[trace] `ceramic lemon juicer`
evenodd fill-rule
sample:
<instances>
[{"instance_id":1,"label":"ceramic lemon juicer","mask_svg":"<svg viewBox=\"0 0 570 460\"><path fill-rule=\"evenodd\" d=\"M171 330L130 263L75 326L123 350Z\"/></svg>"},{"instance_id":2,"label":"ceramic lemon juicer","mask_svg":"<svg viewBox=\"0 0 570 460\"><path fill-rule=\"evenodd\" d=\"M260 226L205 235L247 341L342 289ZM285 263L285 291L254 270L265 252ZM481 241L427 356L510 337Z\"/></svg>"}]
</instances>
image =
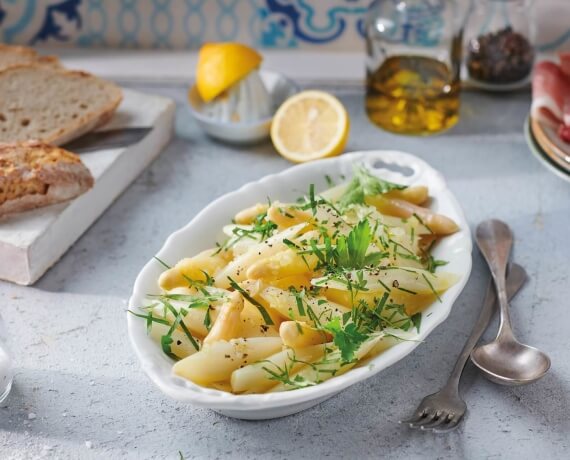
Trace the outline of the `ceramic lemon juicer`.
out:
<instances>
[{"instance_id":1,"label":"ceramic lemon juicer","mask_svg":"<svg viewBox=\"0 0 570 460\"><path fill-rule=\"evenodd\" d=\"M297 91L297 85L278 73L260 70L263 58L256 50L238 43L208 43L203 46L199 52L195 84L189 90L189 100L192 113L201 128L211 136L227 142L238 143L249 143L261 140L268 136L272 117L275 110L284 100Z\"/></svg>"}]
</instances>

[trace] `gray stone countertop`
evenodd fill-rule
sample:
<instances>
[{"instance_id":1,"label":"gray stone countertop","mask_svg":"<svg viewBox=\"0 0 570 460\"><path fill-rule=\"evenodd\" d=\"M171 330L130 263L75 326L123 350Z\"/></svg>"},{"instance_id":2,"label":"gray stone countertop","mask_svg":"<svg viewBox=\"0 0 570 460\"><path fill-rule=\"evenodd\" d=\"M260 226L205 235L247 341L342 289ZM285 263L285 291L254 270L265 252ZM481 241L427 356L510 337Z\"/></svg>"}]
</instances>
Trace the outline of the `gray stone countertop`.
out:
<instances>
[{"instance_id":1,"label":"gray stone countertop","mask_svg":"<svg viewBox=\"0 0 570 460\"><path fill-rule=\"evenodd\" d=\"M438 389L445 379L479 311L488 276L480 255L475 251L472 277L448 318L415 352L381 373L300 414L271 421L250 422L229 419L208 410L181 404L166 397L143 375L126 336L126 301L137 273L171 232L183 225L213 199L252 180L291 166L274 152L269 143L238 150L210 141L197 129L185 109L185 87L130 84L135 89L167 95L179 101L176 137L159 157L34 287L22 287L0 282L0 308L8 328L17 369L13 392L0 407L0 458L72 458L177 459L181 450L186 458L402 458L568 458L570 443L569 276L570 185L546 171L530 154L521 130L529 107L529 95L525 92L502 95L464 93L460 123L448 133L428 138L400 137L382 131L369 124L363 110L361 89L329 87L345 102L353 122L347 150L400 149L420 156L442 172L463 207L472 228L483 219L496 216L510 223L516 236L514 259L528 270L530 281L513 303L513 322L522 341L542 347L552 357L553 369L542 381L527 387L507 388L488 383L468 365L462 390L470 411L460 429L445 435L414 432L396 422L411 413L423 396Z\"/></svg>"}]
</instances>

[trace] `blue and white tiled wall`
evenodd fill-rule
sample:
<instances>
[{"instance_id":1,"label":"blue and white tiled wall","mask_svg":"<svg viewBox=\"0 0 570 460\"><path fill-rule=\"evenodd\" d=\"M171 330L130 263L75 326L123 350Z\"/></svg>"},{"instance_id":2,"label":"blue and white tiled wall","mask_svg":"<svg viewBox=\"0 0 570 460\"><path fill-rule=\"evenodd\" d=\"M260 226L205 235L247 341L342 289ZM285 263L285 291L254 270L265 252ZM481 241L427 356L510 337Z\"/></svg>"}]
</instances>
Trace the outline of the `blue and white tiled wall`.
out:
<instances>
[{"instance_id":1,"label":"blue and white tiled wall","mask_svg":"<svg viewBox=\"0 0 570 460\"><path fill-rule=\"evenodd\" d=\"M362 51L362 18L371 0L0 0L0 41L43 46L57 45L95 47L150 48L196 48L206 41L239 41L263 48L284 49L305 48L353 51ZM570 49L570 0L537 0L536 7L538 36L537 41L540 50L549 51L561 48ZM433 3L447 0L425 0Z\"/></svg>"}]
</instances>

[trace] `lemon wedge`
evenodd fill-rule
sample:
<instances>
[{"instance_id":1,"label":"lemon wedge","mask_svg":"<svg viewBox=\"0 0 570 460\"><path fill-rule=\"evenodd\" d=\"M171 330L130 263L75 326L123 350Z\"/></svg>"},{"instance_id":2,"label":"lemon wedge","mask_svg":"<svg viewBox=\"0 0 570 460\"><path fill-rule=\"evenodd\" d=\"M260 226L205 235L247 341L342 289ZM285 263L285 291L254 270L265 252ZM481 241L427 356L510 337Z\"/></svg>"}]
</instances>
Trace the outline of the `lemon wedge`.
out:
<instances>
[{"instance_id":1,"label":"lemon wedge","mask_svg":"<svg viewBox=\"0 0 570 460\"><path fill-rule=\"evenodd\" d=\"M346 110L342 103L334 96L325 92L312 90L298 93L285 101L279 108L274 116L271 128L271 138L274 146L280 155L293 162L298 163L339 155L343 150L348 138L349 128L349 118Z\"/></svg>"},{"instance_id":2,"label":"lemon wedge","mask_svg":"<svg viewBox=\"0 0 570 460\"><path fill-rule=\"evenodd\" d=\"M205 102L209 102L243 78L260 65L262 58L258 52L247 46L237 43L209 43L202 46L199 53L196 75L196 86L201 97Z\"/></svg>"}]
</instances>

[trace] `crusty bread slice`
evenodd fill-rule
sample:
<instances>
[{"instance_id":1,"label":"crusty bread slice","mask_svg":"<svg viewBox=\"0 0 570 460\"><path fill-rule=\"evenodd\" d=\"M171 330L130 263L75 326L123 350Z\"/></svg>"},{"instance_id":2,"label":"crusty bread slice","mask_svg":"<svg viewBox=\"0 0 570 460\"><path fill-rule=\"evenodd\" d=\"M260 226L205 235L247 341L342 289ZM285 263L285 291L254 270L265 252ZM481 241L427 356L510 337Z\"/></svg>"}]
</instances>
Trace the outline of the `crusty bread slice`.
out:
<instances>
[{"instance_id":1,"label":"crusty bread slice","mask_svg":"<svg viewBox=\"0 0 570 460\"><path fill-rule=\"evenodd\" d=\"M0 218L12 214L69 200L82 194L93 186L94 180L90 172L78 156L61 148L33 141L10 144L0 144Z\"/></svg>"},{"instance_id":2,"label":"crusty bread slice","mask_svg":"<svg viewBox=\"0 0 570 460\"><path fill-rule=\"evenodd\" d=\"M16 65L33 64L53 68L63 68L57 56L40 56L31 48L20 46L16 46L0 44L0 71Z\"/></svg>"},{"instance_id":3,"label":"crusty bread slice","mask_svg":"<svg viewBox=\"0 0 570 460\"><path fill-rule=\"evenodd\" d=\"M84 72L62 70L33 64L9 67L0 73L0 142L15 142L29 140L36 140L56 145L62 145L103 124L109 120L122 100L122 93L120 88L114 84Z\"/></svg>"}]
</instances>

